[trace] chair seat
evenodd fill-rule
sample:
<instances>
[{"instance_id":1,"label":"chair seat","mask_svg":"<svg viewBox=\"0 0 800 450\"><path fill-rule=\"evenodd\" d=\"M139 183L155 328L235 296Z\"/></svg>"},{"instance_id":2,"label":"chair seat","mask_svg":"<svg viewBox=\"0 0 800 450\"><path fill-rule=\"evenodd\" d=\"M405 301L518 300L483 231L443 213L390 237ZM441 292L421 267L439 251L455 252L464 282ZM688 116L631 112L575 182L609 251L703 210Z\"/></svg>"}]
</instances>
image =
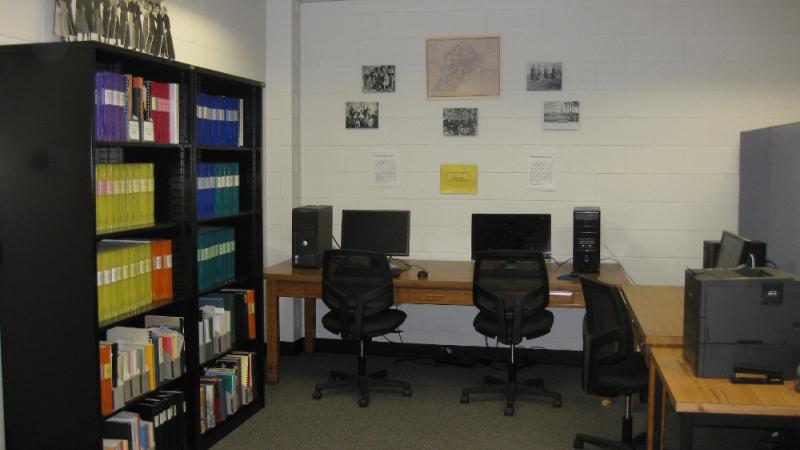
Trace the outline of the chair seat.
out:
<instances>
[{"instance_id":1,"label":"chair seat","mask_svg":"<svg viewBox=\"0 0 800 450\"><path fill-rule=\"evenodd\" d=\"M592 393L611 397L623 394L636 393L644 393L647 389L647 370L644 359L641 353L632 353L629 357L619 363L599 366L596 373L596 382Z\"/></svg>"},{"instance_id":2,"label":"chair seat","mask_svg":"<svg viewBox=\"0 0 800 450\"><path fill-rule=\"evenodd\" d=\"M388 309L366 317L365 316L363 324L363 333L365 337L374 337L382 335L394 330L404 322L407 316L405 312L395 309ZM329 331L335 334L340 334L341 330L339 312L330 311L322 317L322 325Z\"/></svg>"},{"instance_id":3,"label":"chair seat","mask_svg":"<svg viewBox=\"0 0 800 450\"><path fill-rule=\"evenodd\" d=\"M549 332L552 326L554 319L553 313L546 309L534 315L522 319L520 336L529 339L541 336ZM473 324L474 328L480 333L488 337L493 338L497 336L497 321L496 317L488 313L482 312L475 317ZM510 344L508 337L500 336L497 338L504 344Z\"/></svg>"}]
</instances>

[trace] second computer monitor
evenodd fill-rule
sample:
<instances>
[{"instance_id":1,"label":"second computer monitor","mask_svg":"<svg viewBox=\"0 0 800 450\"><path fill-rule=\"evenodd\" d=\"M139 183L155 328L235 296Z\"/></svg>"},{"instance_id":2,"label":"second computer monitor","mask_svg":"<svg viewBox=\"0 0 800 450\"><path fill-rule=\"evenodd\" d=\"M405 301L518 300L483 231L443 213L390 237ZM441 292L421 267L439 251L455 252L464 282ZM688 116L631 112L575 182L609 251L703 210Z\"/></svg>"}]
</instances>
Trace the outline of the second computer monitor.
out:
<instances>
[{"instance_id":1,"label":"second computer monitor","mask_svg":"<svg viewBox=\"0 0 800 450\"><path fill-rule=\"evenodd\" d=\"M743 264L749 264L748 260L751 252L750 247L751 242L746 238L728 231L723 231L722 237L720 243L720 248L715 267L720 268L733 268Z\"/></svg>"},{"instance_id":2,"label":"second computer monitor","mask_svg":"<svg viewBox=\"0 0 800 450\"><path fill-rule=\"evenodd\" d=\"M382 253L388 256L409 256L410 228L410 211L404 210L342 210L342 237L341 248L346 249L355 249L372 251Z\"/></svg>"},{"instance_id":3,"label":"second computer monitor","mask_svg":"<svg viewBox=\"0 0 800 450\"><path fill-rule=\"evenodd\" d=\"M475 259L476 252L487 250L530 250L545 253L551 250L551 216L547 214L472 214L472 221L471 238L472 242L471 249L472 259Z\"/></svg>"}]
</instances>

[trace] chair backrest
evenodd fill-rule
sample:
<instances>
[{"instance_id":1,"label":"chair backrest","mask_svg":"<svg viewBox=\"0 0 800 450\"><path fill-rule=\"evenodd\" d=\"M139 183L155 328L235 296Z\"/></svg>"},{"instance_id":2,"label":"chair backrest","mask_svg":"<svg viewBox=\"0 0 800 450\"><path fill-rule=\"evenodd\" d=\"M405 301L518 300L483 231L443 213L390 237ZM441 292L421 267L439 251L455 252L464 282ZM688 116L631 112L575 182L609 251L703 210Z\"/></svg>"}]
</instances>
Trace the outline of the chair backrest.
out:
<instances>
[{"instance_id":1,"label":"chair backrest","mask_svg":"<svg viewBox=\"0 0 800 450\"><path fill-rule=\"evenodd\" d=\"M341 326L341 334L344 339L355 340L362 338L363 318L387 309L393 305L393 280L388 262L384 254L358 250L326 250L323 257L322 300L332 311L338 312Z\"/></svg>"},{"instance_id":2,"label":"chair backrest","mask_svg":"<svg viewBox=\"0 0 800 450\"><path fill-rule=\"evenodd\" d=\"M478 309L495 317L497 321L497 336L499 341L505 344L518 344L521 340L521 321L542 311L549 305L549 288L547 270L543 256L540 252L509 250L490 250L476 253L473 276L473 303Z\"/></svg>"},{"instance_id":3,"label":"chair backrest","mask_svg":"<svg viewBox=\"0 0 800 450\"><path fill-rule=\"evenodd\" d=\"M584 363L583 367L584 389L590 393L595 391L596 373L603 365L615 364L628 358L634 351L634 339L631 322L622 292L617 286L582 276L580 277L586 308L583 329Z\"/></svg>"}]
</instances>

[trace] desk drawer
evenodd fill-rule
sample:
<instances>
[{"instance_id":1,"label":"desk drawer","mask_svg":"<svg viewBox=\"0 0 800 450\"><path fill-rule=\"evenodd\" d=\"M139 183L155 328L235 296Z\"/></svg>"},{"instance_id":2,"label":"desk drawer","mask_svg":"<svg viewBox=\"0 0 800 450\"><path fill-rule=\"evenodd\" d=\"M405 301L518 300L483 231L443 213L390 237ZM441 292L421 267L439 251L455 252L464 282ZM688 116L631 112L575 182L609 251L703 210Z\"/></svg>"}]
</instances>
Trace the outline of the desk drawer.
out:
<instances>
[{"instance_id":1,"label":"desk drawer","mask_svg":"<svg viewBox=\"0 0 800 450\"><path fill-rule=\"evenodd\" d=\"M462 290L407 288L399 288L395 290L395 302L400 303L430 304L449 305L472 305L472 295L471 291Z\"/></svg>"}]
</instances>

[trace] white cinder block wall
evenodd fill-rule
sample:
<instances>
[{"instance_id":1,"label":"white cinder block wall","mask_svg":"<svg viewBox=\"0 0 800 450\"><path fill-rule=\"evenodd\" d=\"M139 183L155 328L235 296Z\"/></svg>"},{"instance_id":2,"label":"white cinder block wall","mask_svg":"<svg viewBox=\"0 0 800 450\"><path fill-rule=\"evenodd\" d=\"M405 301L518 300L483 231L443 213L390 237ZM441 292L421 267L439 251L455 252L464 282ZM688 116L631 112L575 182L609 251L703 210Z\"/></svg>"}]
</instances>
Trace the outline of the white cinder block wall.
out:
<instances>
[{"instance_id":1,"label":"white cinder block wall","mask_svg":"<svg viewBox=\"0 0 800 450\"><path fill-rule=\"evenodd\" d=\"M391 208L411 210L411 257L469 259L471 214L478 212L552 213L552 251L559 261L571 256L571 213L575 205L601 206L603 257L617 257L638 284L682 284L684 268L701 264L701 242L737 226L739 131L800 120L800 5L797 1L743 0L457 0L424 1L362 0L302 4L301 73L302 204L333 204L337 237L342 208ZM425 37L500 34L502 51L502 94L497 100L426 101L425 93ZM441 344L483 344L471 326L473 308L402 306L410 315L403 327L405 341ZM474 163L479 165L478 195L439 195L439 163ZM526 155L531 151L557 152L556 192L539 192L526 190ZM581 108L580 131L542 130L543 102L547 100L580 100ZM526 92L524 82L528 62L564 62L563 92ZM581 311L557 310L554 332L529 345L579 349ZM443 107L478 107L479 127L478 137L443 137L441 125ZM362 94L360 84L361 65L396 64L398 89L392 94ZM346 101L380 101L380 130L345 130L343 113ZM374 188L369 177L372 151L399 152L400 186L389 188Z\"/></svg>"},{"instance_id":2,"label":"white cinder block wall","mask_svg":"<svg viewBox=\"0 0 800 450\"><path fill-rule=\"evenodd\" d=\"M199 66L258 80L265 80L265 14L265 0L208 1L192 0L169 0L164 3L169 11L172 27L177 60ZM58 37L52 34L54 0L0 0L0 45L58 41ZM0 450L5 450L2 398L2 373L0 370Z\"/></svg>"}]
</instances>

